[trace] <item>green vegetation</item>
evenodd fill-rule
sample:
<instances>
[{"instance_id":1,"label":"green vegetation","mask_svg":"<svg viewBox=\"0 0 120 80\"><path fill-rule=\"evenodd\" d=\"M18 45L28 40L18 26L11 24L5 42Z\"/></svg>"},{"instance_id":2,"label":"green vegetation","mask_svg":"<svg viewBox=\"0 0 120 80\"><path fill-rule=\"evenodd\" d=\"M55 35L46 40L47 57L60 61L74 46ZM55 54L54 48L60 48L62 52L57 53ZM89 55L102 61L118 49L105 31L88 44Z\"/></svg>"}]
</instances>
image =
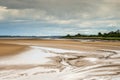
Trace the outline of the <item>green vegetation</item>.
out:
<instances>
[{"instance_id":1,"label":"green vegetation","mask_svg":"<svg viewBox=\"0 0 120 80\"><path fill-rule=\"evenodd\" d=\"M100 32L96 35L83 35L79 33L75 35L72 35L68 34L65 36L64 37L64 38L73 39L94 39L107 40L120 40L120 30L115 30L117 31L113 31L106 33L102 33Z\"/></svg>"}]
</instances>

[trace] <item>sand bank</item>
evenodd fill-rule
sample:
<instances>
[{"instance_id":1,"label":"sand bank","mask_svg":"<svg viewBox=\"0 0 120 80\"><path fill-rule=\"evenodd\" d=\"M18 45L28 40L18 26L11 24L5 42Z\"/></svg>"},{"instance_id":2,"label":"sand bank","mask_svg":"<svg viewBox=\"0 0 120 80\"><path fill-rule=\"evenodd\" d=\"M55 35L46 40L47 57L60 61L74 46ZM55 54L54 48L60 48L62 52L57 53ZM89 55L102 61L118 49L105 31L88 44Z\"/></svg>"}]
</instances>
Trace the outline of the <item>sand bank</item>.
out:
<instances>
[{"instance_id":1,"label":"sand bank","mask_svg":"<svg viewBox=\"0 0 120 80\"><path fill-rule=\"evenodd\" d=\"M120 42L104 42L100 41L94 42L82 42L67 40L2 40L0 42L5 45L14 46L24 47L25 50L26 45L28 49L19 53L19 54L14 55L1 58L0 59L0 80L47 80L94 80L120 80L120 49L119 51L120 46Z\"/></svg>"},{"instance_id":2,"label":"sand bank","mask_svg":"<svg viewBox=\"0 0 120 80\"><path fill-rule=\"evenodd\" d=\"M111 49L120 50L120 41L93 41L83 42L82 40L82 42L74 40L53 40L39 39L31 39L21 40L18 39L14 40L0 40L0 43L8 43L13 44L28 45L34 45L46 47L60 48L65 49L73 50L88 51L95 51L99 49Z\"/></svg>"},{"instance_id":3,"label":"sand bank","mask_svg":"<svg viewBox=\"0 0 120 80\"><path fill-rule=\"evenodd\" d=\"M26 48L26 46L19 45L13 44L0 43L0 57L3 56L9 56L20 52L25 50Z\"/></svg>"},{"instance_id":4,"label":"sand bank","mask_svg":"<svg viewBox=\"0 0 120 80\"><path fill-rule=\"evenodd\" d=\"M120 78L120 73L119 75L120 69L120 58L119 60L120 55L120 51L112 50L100 50L102 51L101 54L96 53L82 52L76 51L70 50L72 51L67 50L54 48L44 47L34 46L30 46L31 49L30 49L19 54L13 56L9 56L5 58L0 59L0 70L1 68L0 75L0 80L21 80L34 80L32 79L39 80L80 80L119 80Z\"/></svg>"}]
</instances>

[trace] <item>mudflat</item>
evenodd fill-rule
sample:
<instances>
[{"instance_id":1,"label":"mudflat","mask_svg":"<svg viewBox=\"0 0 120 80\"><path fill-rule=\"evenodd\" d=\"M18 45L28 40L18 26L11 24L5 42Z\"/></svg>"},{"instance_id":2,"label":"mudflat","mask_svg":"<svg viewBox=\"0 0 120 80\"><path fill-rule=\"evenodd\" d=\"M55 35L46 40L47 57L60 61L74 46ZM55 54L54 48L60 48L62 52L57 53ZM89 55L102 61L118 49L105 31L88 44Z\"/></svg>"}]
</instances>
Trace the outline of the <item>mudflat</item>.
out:
<instances>
[{"instance_id":1,"label":"mudflat","mask_svg":"<svg viewBox=\"0 0 120 80\"><path fill-rule=\"evenodd\" d=\"M105 80L120 80L120 42L118 41L99 41L73 40L56 40L36 39L24 39L26 40L18 39L10 40L12 39L7 39L5 40L0 40L0 52L1 56L0 61L0 80L29 80L56 80ZM3 54L5 56L2 58ZM12 56L6 56L8 55L12 55ZM15 55L12 54L17 54Z\"/></svg>"},{"instance_id":2,"label":"mudflat","mask_svg":"<svg viewBox=\"0 0 120 80\"><path fill-rule=\"evenodd\" d=\"M1 40L0 45L0 56L7 56L15 54L21 52L21 51L25 50L26 46L13 44L4 43L3 44Z\"/></svg>"},{"instance_id":3,"label":"mudflat","mask_svg":"<svg viewBox=\"0 0 120 80\"><path fill-rule=\"evenodd\" d=\"M46 47L60 48L65 49L75 50L86 51L86 50L89 51L95 51L99 49L111 49L120 50L120 41L87 41L83 42L85 41L70 40L54 40L38 39L27 39L23 40L17 39L14 40L8 39L6 40L0 40L0 43L2 43L2 45L0 45L1 46L0 49L3 47L6 48L11 47L11 49L16 47L16 48L20 47L18 48L22 48L23 46L34 45ZM4 42L4 46L3 44Z\"/></svg>"}]
</instances>

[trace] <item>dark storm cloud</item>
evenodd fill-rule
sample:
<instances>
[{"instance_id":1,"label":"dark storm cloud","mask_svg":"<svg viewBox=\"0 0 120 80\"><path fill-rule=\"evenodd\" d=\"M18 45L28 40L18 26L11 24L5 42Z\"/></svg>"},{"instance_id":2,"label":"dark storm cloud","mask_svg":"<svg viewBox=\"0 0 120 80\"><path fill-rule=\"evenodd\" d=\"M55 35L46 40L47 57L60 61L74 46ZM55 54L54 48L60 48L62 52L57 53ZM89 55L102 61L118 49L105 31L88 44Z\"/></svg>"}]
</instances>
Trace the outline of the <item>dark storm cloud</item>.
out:
<instances>
[{"instance_id":1,"label":"dark storm cloud","mask_svg":"<svg viewBox=\"0 0 120 80\"><path fill-rule=\"evenodd\" d=\"M95 5L100 4L102 0L0 0L0 5L5 6L9 7L7 8L18 9L33 8L39 8L37 9L43 8L47 8L45 9L50 8L48 9L52 8L56 9L54 8L61 8L65 9L69 8L67 9L71 8L75 8L73 9L78 8L85 8L83 7L93 6L93 3Z\"/></svg>"},{"instance_id":2,"label":"dark storm cloud","mask_svg":"<svg viewBox=\"0 0 120 80\"><path fill-rule=\"evenodd\" d=\"M5 6L9 9L31 9L42 10L46 12L46 14L55 16L61 18L67 19L74 18L82 18L82 19L86 18L103 17L108 17L105 15L110 15L112 18L112 14L118 15L120 10L119 5L120 5L120 1L118 0L0 0L0 4L1 6Z\"/></svg>"},{"instance_id":3,"label":"dark storm cloud","mask_svg":"<svg viewBox=\"0 0 120 80\"><path fill-rule=\"evenodd\" d=\"M0 4L1 6L5 6L9 9L32 9L43 10L47 12L47 14L53 15L56 16L63 18L69 18L67 19L74 17L72 18L77 18L78 16L82 16L83 14L94 13L94 10L98 10L97 9L102 2L102 0L0 0Z\"/></svg>"}]
</instances>

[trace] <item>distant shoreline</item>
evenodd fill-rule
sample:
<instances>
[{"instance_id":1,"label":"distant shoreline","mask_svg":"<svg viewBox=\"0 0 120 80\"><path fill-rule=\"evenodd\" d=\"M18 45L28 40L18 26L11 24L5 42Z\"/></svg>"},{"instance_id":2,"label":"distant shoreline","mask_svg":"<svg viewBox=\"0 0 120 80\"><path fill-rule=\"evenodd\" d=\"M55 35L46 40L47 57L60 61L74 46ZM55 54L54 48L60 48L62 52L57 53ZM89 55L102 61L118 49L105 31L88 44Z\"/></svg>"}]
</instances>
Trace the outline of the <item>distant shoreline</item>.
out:
<instances>
[{"instance_id":1,"label":"distant shoreline","mask_svg":"<svg viewBox=\"0 0 120 80\"><path fill-rule=\"evenodd\" d=\"M99 40L97 41L102 40L115 40L120 41L120 37L74 37L66 38L65 36L65 39L74 39L72 40L76 39L89 40Z\"/></svg>"},{"instance_id":2,"label":"distant shoreline","mask_svg":"<svg viewBox=\"0 0 120 80\"><path fill-rule=\"evenodd\" d=\"M69 40L82 41L120 41L120 37L72 37L68 38L64 37L0 37L1 40L5 40L3 39L8 40L6 39L14 40L18 39L23 40Z\"/></svg>"}]
</instances>

